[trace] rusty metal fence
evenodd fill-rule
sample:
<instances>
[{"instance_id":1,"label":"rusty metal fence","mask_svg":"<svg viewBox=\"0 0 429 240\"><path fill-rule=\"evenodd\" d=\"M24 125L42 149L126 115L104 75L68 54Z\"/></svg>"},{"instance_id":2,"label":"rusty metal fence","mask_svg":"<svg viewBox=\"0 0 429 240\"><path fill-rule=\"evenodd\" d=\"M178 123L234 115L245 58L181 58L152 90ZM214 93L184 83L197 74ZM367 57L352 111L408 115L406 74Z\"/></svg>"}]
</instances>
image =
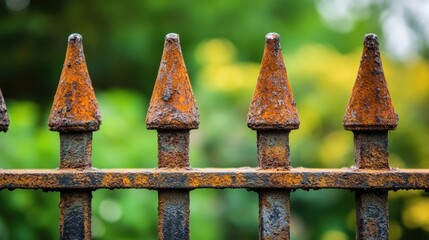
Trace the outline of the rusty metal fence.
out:
<instances>
[{"instance_id":1,"label":"rusty metal fence","mask_svg":"<svg viewBox=\"0 0 429 240\"><path fill-rule=\"evenodd\" d=\"M278 33L268 33L265 40L265 48L255 91L251 101L246 124L257 133L258 168L219 168L191 168L189 161L189 131L199 127L199 114L182 55L178 34L167 34L158 75L146 119L147 128L158 130L158 169L115 169L103 170L92 168L91 158L92 146L92 132L98 130L101 122L98 106L86 65L82 44L82 37L78 34L70 34L65 61L49 119L49 129L60 133L60 165L58 170L12 170L0 169L0 189L40 189L60 192L60 239L91 239L91 205L92 191L99 189L124 189L128 188L151 189L158 191L158 239L189 239L190 191L200 188L243 188L255 191L259 194L259 239L290 239L290 192L297 189L349 189L355 191L356 221L356 239L388 239L389 224L388 215L388 191L404 189L429 189L429 170L407 169L393 169L389 167L388 145L388 130L396 129L398 118L393 107L384 75L376 35L368 33L364 39L364 47L360 66L344 120L344 128L354 132L354 148L355 164L352 168L326 169L292 168L290 164L289 141L289 132L298 128L300 124L294 98L289 83L284 63ZM6 131L9 123L5 102L0 91L0 131Z\"/></svg>"}]
</instances>

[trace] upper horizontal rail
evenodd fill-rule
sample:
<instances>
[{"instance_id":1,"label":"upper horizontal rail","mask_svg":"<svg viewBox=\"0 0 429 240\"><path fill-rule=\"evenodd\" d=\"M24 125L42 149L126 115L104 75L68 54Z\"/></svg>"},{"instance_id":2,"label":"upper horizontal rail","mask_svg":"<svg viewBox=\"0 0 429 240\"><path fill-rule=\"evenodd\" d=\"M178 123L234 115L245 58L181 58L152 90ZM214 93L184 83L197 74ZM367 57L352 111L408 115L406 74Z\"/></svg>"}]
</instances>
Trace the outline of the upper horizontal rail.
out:
<instances>
[{"instance_id":1,"label":"upper horizontal rail","mask_svg":"<svg viewBox=\"0 0 429 240\"><path fill-rule=\"evenodd\" d=\"M262 170L258 168L232 168L176 169L108 169L100 170L96 169L82 170L65 169L61 170L0 170L0 189L14 189L18 188L29 189L59 190L64 189L89 189L93 190L103 188L107 189L130 188L157 189L234 188L259 189L275 188L292 189L319 189L323 188L342 189L381 189L390 190L413 189L429 189L429 170L423 169L359 170L350 168L336 169L322 169L294 168L290 170Z\"/></svg>"}]
</instances>

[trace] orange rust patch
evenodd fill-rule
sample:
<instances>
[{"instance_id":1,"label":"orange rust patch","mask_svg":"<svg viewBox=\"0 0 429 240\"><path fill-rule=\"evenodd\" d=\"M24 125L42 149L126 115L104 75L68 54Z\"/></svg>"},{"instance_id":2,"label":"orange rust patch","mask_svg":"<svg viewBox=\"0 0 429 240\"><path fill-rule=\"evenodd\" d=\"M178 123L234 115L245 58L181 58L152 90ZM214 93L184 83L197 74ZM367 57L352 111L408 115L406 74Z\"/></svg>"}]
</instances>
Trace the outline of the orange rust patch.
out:
<instances>
[{"instance_id":1,"label":"orange rust patch","mask_svg":"<svg viewBox=\"0 0 429 240\"><path fill-rule=\"evenodd\" d=\"M201 182L202 182L202 181L201 177L202 178L201 174L194 174L193 177L189 178L187 178L188 185L192 188L197 187L198 187Z\"/></svg>"},{"instance_id":2,"label":"orange rust patch","mask_svg":"<svg viewBox=\"0 0 429 240\"><path fill-rule=\"evenodd\" d=\"M158 73L147 114L146 123L148 129L197 129L199 125L199 114L187 71L182 54L179 39L179 35L175 34L166 34L164 49Z\"/></svg>"},{"instance_id":3,"label":"orange rust patch","mask_svg":"<svg viewBox=\"0 0 429 240\"><path fill-rule=\"evenodd\" d=\"M236 184L239 185L245 185L246 181L246 176L245 178L244 174L240 173L237 173L235 179Z\"/></svg>"},{"instance_id":4,"label":"orange rust patch","mask_svg":"<svg viewBox=\"0 0 429 240\"><path fill-rule=\"evenodd\" d=\"M295 186L300 184L303 180L303 179L302 175L288 175L278 174L280 175L275 177L277 178L272 178L270 181L277 185ZM308 177L311 178L312 176Z\"/></svg>"},{"instance_id":5,"label":"orange rust patch","mask_svg":"<svg viewBox=\"0 0 429 240\"><path fill-rule=\"evenodd\" d=\"M148 186L149 184L148 177L146 176L136 176L135 179L134 183L135 185L144 186Z\"/></svg>"},{"instance_id":6,"label":"orange rust patch","mask_svg":"<svg viewBox=\"0 0 429 240\"><path fill-rule=\"evenodd\" d=\"M364 40L364 47L360 66L357 77L347 109L344 119L344 127L348 130L388 130L395 129L398 123L398 117L395 112L388 89L383 70L378 45L377 35L373 34L366 34Z\"/></svg>"},{"instance_id":7,"label":"orange rust patch","mask_svg":"<svg viewBox=\"0 0 429 240\"><path fill-rule=\"evenodd\" d=\"M122 180L124 185L127 186L131 186L131 180L128 178L123 178L123 180Z\"/></svg>"},{"instance_id":8,"label":"orange rust patch","mask_svg":"<svg viewBox=\"0 0 429 240\"><path fill-rule=\"evenodd\" d=\"M215 187L220 186L222 186L226 184L228 185L232 183L233 181L232 177L229 175L222 176L218 176L214 175L216 176L212 176L209 181L211 186Z\"/></svg>"},{"instance_id":9,"label":"orange rust patch","mask_svg":"<svg viewBox=\"0 0 429 240\"><path fill-rule=\"evenodd\" d=\"M69 36L66 56L59 83L55 96L49 119L49 126L50 130L55 131L67 132L74 131L95 131L99 129L101 122L98 105L87 68L82 43L82 37L78 34L73 34Z\"/></svg>"},{"instance_id":10,"label":"orange rust patch","mask_svg":"<svg viewBox=\"0 0 429 240\"><path fill-rule=\"evenodd\" d=\"M113 178L111 174L105 174L103 178L102 179L102 185L107 186L112 185L113 182Z\"/></svg>"},{"instance_id":11,"label":"orange rust patch","mask_svg":"<svg viewBox=\"0 0 429 240\"><path fill-rule=\"evenodd\" d=\"M266 35L266 42L260 70L255 91L250 105L247 120L247 125L254 130L259 129L297 129L300 123L294 97L290 87L280 45L279 35L276 33L270 33Z\"/></svg>"}]
</instances>

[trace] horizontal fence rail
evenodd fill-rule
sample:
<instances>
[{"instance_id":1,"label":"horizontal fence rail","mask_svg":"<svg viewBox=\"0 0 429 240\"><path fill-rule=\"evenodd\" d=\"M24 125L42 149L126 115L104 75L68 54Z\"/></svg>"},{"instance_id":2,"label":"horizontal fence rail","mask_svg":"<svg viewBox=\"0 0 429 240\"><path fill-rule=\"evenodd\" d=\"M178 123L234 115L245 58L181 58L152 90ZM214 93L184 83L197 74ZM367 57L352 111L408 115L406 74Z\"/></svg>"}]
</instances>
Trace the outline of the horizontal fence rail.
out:
<instances>
[{"instance_id":1,"label":"horizontal fence rail","mask_svg":"<svg viewBox=\"0 0 429 240\"><path fill-rule=\"evenodd\" d=\"M429 189L429 170L416 169L383 171L377 170L326 169L294 168L290 170L262 170L258 168L224 168L202 169L197 168L190 170L170 169L123 169L85 170L81 171L71 170L0 170L0 189L41 189L49 191L64 189L128 189L132 188L153 189L187 189L210 188L220 189L227 188L272 189L280 188L285 189L338 189L391 190Z\"/></svg>"},{"instance_id":2,"label":"horizontal fence rail","mask_svg":"<svg viewBox=\"0 0 429 240\"><path fill-rule=\"evenodd\" d=\"M365 34L361 63L344 119L344 129L353 131L355 164L352 168L328 169L292 168L290 163L289 132L299 128L300 123L295 101L286 72L278 33L268 33L265 39L265 47L258 79L247 117L247 127L257 131L258 168L191 168L189 161L189 131L199 127L199 114L183 58L178 34L167 34L160 66L147 114L146 127L158 131L158 167L154 169L96 169L92 167L92 132L99 130L101 119L97 102L87 68L82 43L82 38L78 33L69 36L65 61L49 119L49 129L60 133L60 169L24 170L0 169L0 189L37 189L60 192L60 239L91 239L91 205L92 191L99 189L125 189L129 188L152 189L158 191L158 239L189 239L190 191L200 188L243 188L257 192L259 196L259 239L290 239L290 192L297 189L349 189L355 191L356 205L356 239L388 239L388 191L406 189L429 190L429 169L402 169L390 168L388 152L388 131L396 128L398 121L388 90L379 53L377 35ZM9 124L5 102L0 90L0 131L6 132Z\"/></svg>"}]
</instances>

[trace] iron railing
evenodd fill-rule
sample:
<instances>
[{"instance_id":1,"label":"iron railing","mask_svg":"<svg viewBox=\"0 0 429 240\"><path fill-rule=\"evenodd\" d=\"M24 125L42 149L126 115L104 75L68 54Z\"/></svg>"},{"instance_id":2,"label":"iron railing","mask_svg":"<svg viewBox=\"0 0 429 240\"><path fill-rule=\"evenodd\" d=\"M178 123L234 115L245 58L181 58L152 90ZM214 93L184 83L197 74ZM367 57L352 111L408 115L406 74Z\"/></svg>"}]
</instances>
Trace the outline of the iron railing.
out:
<instances>
[{"instance_id":1,"label":"iron railing","mask_svg":"<svg viewBox=\"0 0 429 240\"><path fill-rule=\"evenodd\" d=\"M49 119L49 129L60 133L60 168L53 170L12 170L0 169L0 189L40 189L60 192L60 239L91 239L91 192L100 189L121 189L128 188L153 189L158 191L158 239L189 239L190 190L202 188L243 188L259 192L259 239L290 239L290 195L292 190L329 188L354 190L356 197L356 239L388 239L388 191L404 189L429 189L429 170L405 170L389 168L388 145L388 131L396 128L398 119L393 107L383 72L377 38L374 34L366 34L360 68L344 120L345 128L354 132L355 165L351 168L325 169L291 168L289 154L289 132L299 127L299 120L295 102L288 80L277 33L269 33L266 37L264 54L255 92L250 105L247 123L250 128L257 131L258 168L221 168L199 169L191 168L189 162L189 131L199 127L199 115L182 55L178 34L167 34L162 59L146 119L147 128L158 130L158 169L117 169L103 170L92 168L91 158L92 144L92 132L98 130L101 122L98 106L88 73L82 46L82 37L78 34L70 34L65 61ZM5 104L0 91L0 131L6 131L9 123Z\"/></svg>"}]
</instances>

